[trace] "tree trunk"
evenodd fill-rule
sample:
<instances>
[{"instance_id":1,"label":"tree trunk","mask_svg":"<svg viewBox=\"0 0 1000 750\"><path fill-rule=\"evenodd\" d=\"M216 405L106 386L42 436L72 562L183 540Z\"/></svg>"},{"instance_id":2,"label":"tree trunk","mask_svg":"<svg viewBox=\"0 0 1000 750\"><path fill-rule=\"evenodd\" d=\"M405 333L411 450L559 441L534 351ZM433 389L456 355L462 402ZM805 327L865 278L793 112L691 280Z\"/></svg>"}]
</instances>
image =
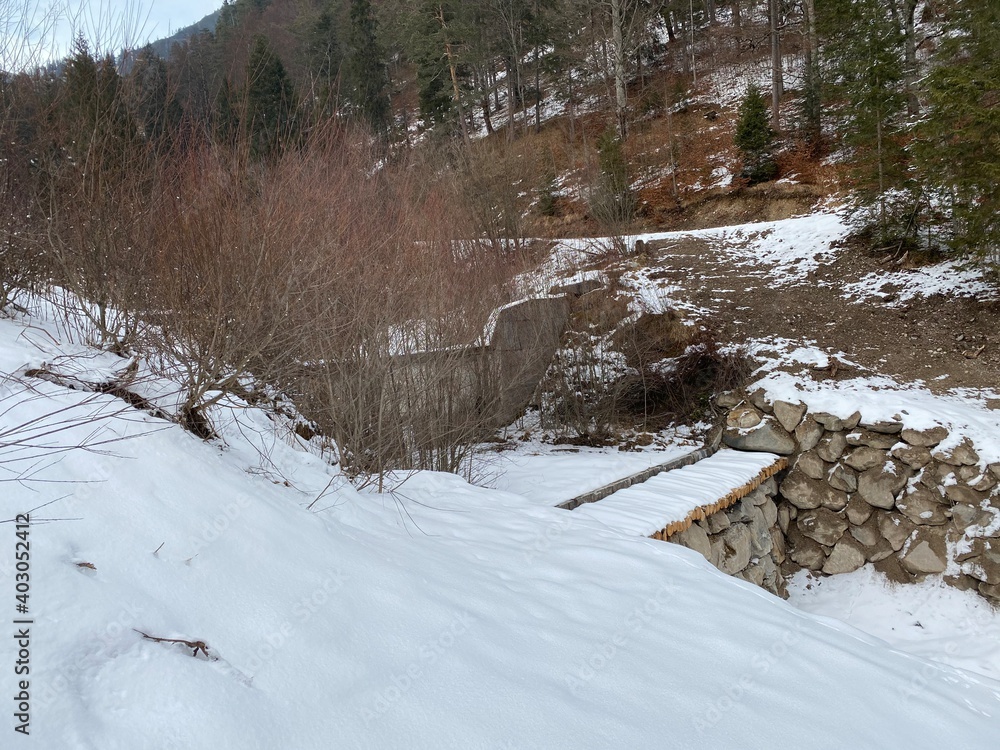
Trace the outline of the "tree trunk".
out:
<instances>
[{"instance_id":1,"label":"tree trunk","mask_svg":"<svg viewBox=\"0 0 1000 750\"><path fill-rule=\"evenodd\" d=\"M626 119L627 96L625 74L625 56L623 26L622 0L611 0L612 24L612 49L615 96L615 105L618 133L620 140L625 141L627 124Z\"/></svg>"},{"instance_id":2,"label":"tree trunk","mask_svg":"<svg viewBox=\"0 0 1000 750\"><path fill-rule=\"evenodd\" d=\"M772 126L775 131L780 130L780 103L783 92L782 58L781 56L779 26L780 0L769 0L769 12L771 43L772 71Z\"/></svg>"},{"instance_id":3,"label":"tree trunk","mask_svg":"<svg viewBox=\"0 0 1000 750\"><path fill-rule=\"evenodd\" d=\"M919 112L919 102L916 95L916 85L917 69L915 31L915 13L917 0L905 0L904 7L904 44L905 66L904 83L907 100L907 111L909 116L916 116Z\"/></svg>"},{"instance_id":4,"label":"tree trunk","mask_svg":"<svg viewBox=\"0 0 1000 750\"><path fill-rule=\"evenodd\" d=\"M806 118L807 138L814 146L820 142L822 131L822 113L819 62L819 48L815 8L815 0L804 0L805 21L807 26L806 63L806 87L807 105Z\"/></svg>"},{"instance_id":5,"label":"tree trunk","mask_svg":"<svg viewBox=\"0 0 1000 750\"><path fill-rule=\"evenodd\" d=\"M742 28L742 22L740 4L740 0L735 0L732 2L733 14L733 20L734 28Z\"/></svg>"}]
</instances>

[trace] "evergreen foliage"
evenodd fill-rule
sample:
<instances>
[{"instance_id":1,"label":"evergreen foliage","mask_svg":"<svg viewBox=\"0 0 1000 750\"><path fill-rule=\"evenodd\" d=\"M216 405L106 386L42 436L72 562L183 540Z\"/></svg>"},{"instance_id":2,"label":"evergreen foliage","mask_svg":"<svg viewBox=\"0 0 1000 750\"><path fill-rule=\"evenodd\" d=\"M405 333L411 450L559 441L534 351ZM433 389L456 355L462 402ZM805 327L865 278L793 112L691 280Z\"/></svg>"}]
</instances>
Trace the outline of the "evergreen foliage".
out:
<instances>
[{"instance_id":1,"label":"evergreen foliage","mask_svg":"<svg viewBox=\"0 0 1000 750\"><path fill-rule=\"evenodd\" d=\"M296 125L295 118L296 102L293 88L281 61L273 51L264 35L257 35L254 40L247 68L246 82L246 109L245 122L248 129L253 150L258 156L267 156L280 149L282 144L294 139Z\"/></svg>"},{"instance_id":2,"label":"evergreen foliage","mask_svg":"<svg viewBox=\"0 0 1000 750\"><path fill-rule=\"evenodd\" d=\"M916 151L922 179L950 208L950 227L955 247L975 253L995 267L1000 261L1000 96L1000 6L992 0L968 0L954 9L941 53L942 61L925 81L930 109L919 127Z\"/></svg>"},{"instance_id":3,"label":"evergreen foliage","mask_svg":"<svg viewBox=\"0 0 1000 750\"><path fill-rule=\"evenodd\" d=\"M392 119L388 93L389 82L383 52L377 37L377 23L369 0L350 0L350 21L344 74L347 94L354 109L377 134L385 135Z\"/></svg>"},{"instance_id":4,"label":"evergreen foliage","mask_svg":"<svg viewBox=\"0 0 1000 750\"><path fill-rule=\"evenodd\" d=\"M770 115L767 102L758 86L750 85L741 104L733 142L743 155L744 167L742 175L752 184L772 180L777 175L777 167L771 152L775 136L770 124Z\"/></svg>"},{"instance_id":5,"label":"evergreen foliage","mask_svg":"<svg viewBox=\"0 0 1000 750\"><path fill-rule=\"evenodd\" d=\"M614 236L620 235L634 219L637 207L637 199L631 187L628 162L624 152L622 142L618 137L615 129L607 128L597 142L600 172L596 188L591 195L590 208L594 217L602 227ZM617 247L618 252L624 252L624 247Z\"/></svg>"}]
</instances>

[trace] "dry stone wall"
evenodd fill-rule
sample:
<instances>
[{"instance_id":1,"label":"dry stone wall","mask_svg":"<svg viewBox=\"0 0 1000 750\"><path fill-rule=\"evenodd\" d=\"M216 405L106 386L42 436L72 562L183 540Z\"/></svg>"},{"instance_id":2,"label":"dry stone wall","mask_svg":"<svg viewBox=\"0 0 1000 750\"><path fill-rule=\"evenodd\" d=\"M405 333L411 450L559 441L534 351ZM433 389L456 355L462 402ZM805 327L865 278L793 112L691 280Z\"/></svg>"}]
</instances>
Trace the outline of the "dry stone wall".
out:
<instances>
[{"instance_id":1,"label":"dry stone wall","mask_svg":"<svg viewBox=\"0 0 1000 750\"><path fill-rule=\"evenodd\" d=\"M1000 605L1000 464L985 464L967 439L960 439L941 427L924 430L909 429L903 421L868 421L858 412L846 418L811 410L806 403L769 402L761 389L751 394L725 393L717 398L718 405L729 410L722 441L732 449L766 451L789 456L789 470L778 477L775 504L778 533L771 543L782 548L782 570L786 576L802 568L830 575L854 571L868 562L898 582L916 581L930 574L943 574L946 581L962 589L975 589L995 605Z\"/></svg>"},{"instance_id":2,"label":"dry stone wall","mask_svg":"<svg viewBox=\"0 0 1000 750\"><path fill-rule=\"evenodd\" d=\"M667 541L683 545L697 551L723 572L756 584L782 597L787 596L781 565L785 560L785 539L778 522L778 507L774 500L778 485L773 476L730 507L697 521L685 530L671 535Z\"/></svg>"}]
</instances>

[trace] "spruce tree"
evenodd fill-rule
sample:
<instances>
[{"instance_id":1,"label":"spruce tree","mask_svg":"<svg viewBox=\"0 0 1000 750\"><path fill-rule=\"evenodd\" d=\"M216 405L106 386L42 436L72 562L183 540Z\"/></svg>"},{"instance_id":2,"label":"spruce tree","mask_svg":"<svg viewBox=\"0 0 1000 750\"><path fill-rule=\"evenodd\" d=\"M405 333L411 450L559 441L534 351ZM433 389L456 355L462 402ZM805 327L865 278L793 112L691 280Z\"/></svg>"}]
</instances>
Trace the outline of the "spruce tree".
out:
<instances>
[{"instance_id":1,"label":"spruce tree","mask_svg":"<svg viewBox=\"0 0 1000 750\"><path fill-rule=\"evenodd\" d=\"M377 38L377 24L370 0L350 0L349 26L346 61L344 75L347 93L355 110L376 133L384 135L390 126L391 112L388 91L389 86L388 75L383 52Z\"/></svg>"},{"instance_id":2,"label":"spruce tree","mask_svg":"<svg viewBox=\"0 0 1000 750\"><path fill-rule=\"evenodd\" d=\"M267 156L279 150L281 146L293 140L295 133L295 115L296 105L293 87L283 65L263 35L257 35L254 40L247 67L246 112L245 120L254 153L259 156Z\"/></svg>"},{"instance_id":3,"label":"spruce tree","mask_svg":"<svg viewBox=\"0 0 1000 750\"><path fill-rule=\"evenodd\" d=\"M994 0L966 0L954 8L936 66L926 80L929 109L919 128L916 152L922 179L946 205L950 204L953 241L956 247L973 252L992 266L1000 263L1000 109L1000 8Z\"/></svg>"},{"instance_id":4,"label":"spruce tree","mask_svg":"<svg viewBox=\"0 0 1000 750\"><path fill-rule=\"evenodd\" d=\"M738 119L734 136L734 143L743 156L744 166L742 174L752 184L772 180L778 171L771 152L775 135L770 125L768 105L761 90L755 85L751 84L740 106Z\"/></svg>"}]
</instances>

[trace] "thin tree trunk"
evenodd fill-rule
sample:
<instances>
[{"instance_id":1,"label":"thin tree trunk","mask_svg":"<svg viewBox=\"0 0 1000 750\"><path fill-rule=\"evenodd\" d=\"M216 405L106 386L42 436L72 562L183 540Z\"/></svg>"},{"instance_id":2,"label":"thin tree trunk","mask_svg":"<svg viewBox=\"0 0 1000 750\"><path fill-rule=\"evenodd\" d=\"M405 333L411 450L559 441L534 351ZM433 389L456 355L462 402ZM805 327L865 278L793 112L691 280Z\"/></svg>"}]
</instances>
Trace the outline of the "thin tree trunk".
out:
<instances>
[{"instance_id":1,"label":"thin tree trunk","mask_svg":"<svg viewBox=\"0 0 1000 750\"><path fill-rule=\"evenodd\" d=\"M915 23L915 13L917 0L905 0L904 9L904 43L905 69L904 82L907 100L907 107L908 115L913 116L919 114L919 103L916 94L917 63L916 58Z\"/></svg>"},{"instance_id":2,"label":"thin tree trunk","mask_svg":"<svg viewBox=\"0 0 1000 750\"><path fill-rule=\"evenodd\" d=\"M780 0L769 0L769 14L771 39L772 73L772 127L776 130L780 130L780 103L783 92L783 80L779 28L779 17Z\"/></svg>"},{"instance_id":3,"label":"thin tree trunk","mask_svg":"<svg viewBox=\"0 0 1000 750\"><path fill-rule=\"evenodd\" d=\"M616 114L619 139L625 141L627 124L626 119L627 96L625 76L625 56L623 26L622 0L611 0L612 24L612 48Z\"/></svg>"}]
</instances>

